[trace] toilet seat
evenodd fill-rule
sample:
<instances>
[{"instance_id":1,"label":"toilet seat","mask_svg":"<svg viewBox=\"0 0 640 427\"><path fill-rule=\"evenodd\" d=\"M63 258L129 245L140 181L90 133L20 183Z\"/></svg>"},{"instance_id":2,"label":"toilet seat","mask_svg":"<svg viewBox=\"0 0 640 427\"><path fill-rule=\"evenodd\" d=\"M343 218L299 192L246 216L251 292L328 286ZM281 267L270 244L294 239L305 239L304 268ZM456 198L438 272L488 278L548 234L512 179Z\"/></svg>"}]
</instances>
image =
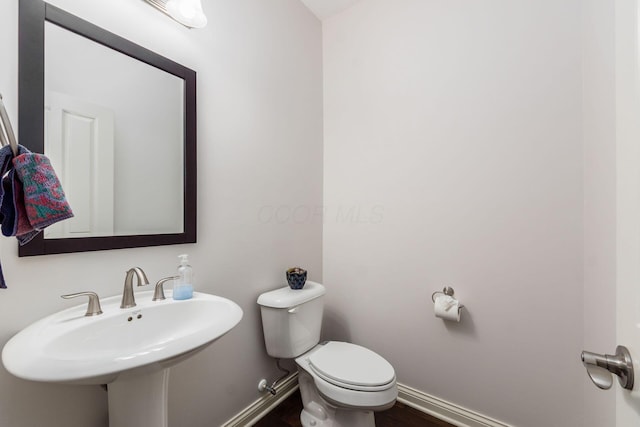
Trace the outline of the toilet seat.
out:
<instances>
[{"instance_id":1,"label":"toilet seat","mask_svg":"<svg viewBox=\"0 0 640 427\"><path fill-rule=\"evenodd\" d=\"M330 341L316 346L308 352L294 360L303 372L300 377L309 376L320 396L329 403L338 407L360 410L384 410L390 408L395 402L398 395L395 372L392 366L383 358L371 350L354 344ZM306 381L299 380L302 388Z\"/></svg>"},{"instance_id":2,"label":"toilet seat","mask_svg":"<svg viewBox=\"0 0 640 427\"><path fill-rule=\"evenodd\" d=\"M343 342L331 341L321 346L308 357L309 366L316 375L326 381L336 386L359 391L377 391L389 389L395 382L395 372L392 366L384 358L367 348L354 344Z\"/></svg>"}]
</instances>

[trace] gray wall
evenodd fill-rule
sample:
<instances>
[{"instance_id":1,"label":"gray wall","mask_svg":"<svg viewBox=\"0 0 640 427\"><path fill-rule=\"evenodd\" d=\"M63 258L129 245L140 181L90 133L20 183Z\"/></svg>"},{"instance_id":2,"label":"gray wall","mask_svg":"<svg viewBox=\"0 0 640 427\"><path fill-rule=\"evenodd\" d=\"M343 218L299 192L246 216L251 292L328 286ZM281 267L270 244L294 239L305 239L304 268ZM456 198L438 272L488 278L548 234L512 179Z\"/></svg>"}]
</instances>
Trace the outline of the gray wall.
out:
<instances>
[{"instance_id":1,"label":"gray wall","mask_svg":"<svg viewBox=\"0 0 640 427\"><path fill-rule=\"evenodd\" d=\"M584 369L579 360L583 331L583 229L582 42L581 1L484 1L364 0L323 23L325 99L325 211L323 261L333 332L380 352L397 368L398 381L443 399L519 427L559 426L582 427ZM431 293L450 284L466 307L461 324L448 324L434 317ZM352 209L353 215L339 215Z\"/></svg>"},{"instance_id":2,"label":"gray wall","mask_svg":"<svg viewBox=\"0 0 640 427\"><path fill-rule=\"evenodd\" d=\"M9 289L0 292L0 346L23 327L43 316L77 303L60 300L61 294L90 289L105 297L121 293L125 270L136 264L144 268L151 281L174 273L178 255L187 251L196 274L196 289L232 298L244 309L244 317L238 327L202 353L172 369L169 410L171 426L218 426L259 397L256 383L263 377L274 378L277 374L272 360L265 353L256 299L259 293L284 284L284 269L294 265L306 266L312 280L321 280L321 218L292 222L275 221L268 214L273 206L320 206L322 201L322 87L321 24L298 0L210 0L203 3L210 22L204 30L188 30L141 1L55 0L53 4L198 71L198 219L198 244L190 245L25 258L18 258L16 239L0 239L0 257ZM98 387L74 387L26 382L13 377L0 367L0 426L106 427L106 394ZM0 90L17 128L17 38L18 0L0 1Z\"/></svg>"}]
</instances>

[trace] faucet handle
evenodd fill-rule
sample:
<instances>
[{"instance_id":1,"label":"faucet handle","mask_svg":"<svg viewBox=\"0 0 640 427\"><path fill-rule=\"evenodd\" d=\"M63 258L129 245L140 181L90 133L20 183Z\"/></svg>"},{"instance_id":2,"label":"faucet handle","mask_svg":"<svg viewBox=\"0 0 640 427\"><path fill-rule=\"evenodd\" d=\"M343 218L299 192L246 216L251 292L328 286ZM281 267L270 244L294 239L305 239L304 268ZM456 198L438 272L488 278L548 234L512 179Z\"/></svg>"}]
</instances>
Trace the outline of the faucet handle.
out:
<instances>
[{"instance_id":1,"label":"faucet handle","mask_svg":"<svg viewBox=\"0 0 640 427\"><path fill-rule=\"evenodd\" d=\"M96 292L85 291L87 292L81 292L64 295L60 296L65 299L70 299L82 296L88 296L89 298L87 310L84 316L94 316L99 315L103 313L100 306L99 297Z\"/></svg>"},{"instance_id":2,"label":"faucet handle","mask_svg":"<svg viewBox=\"0 0 640 427\"><path fill-rule=\"evenodd\" d=\"M165 300L164 290L163 286L165 282L173 280L177 280L180 276L170 276L159 280L156 284L155 287L154 295L152 301Z\"/></svg>"}]
</instances>

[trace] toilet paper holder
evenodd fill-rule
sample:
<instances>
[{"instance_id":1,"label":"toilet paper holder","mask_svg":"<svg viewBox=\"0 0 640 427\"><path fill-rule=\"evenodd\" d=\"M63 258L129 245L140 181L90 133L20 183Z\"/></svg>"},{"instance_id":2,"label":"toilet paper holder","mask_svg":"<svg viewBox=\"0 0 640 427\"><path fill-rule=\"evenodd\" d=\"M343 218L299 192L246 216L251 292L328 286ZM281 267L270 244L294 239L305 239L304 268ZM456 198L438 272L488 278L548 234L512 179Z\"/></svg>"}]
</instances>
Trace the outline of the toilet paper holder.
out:
<instances>
[{"instance_id":1,"label":"toilet paper holder","mask_svg":"<svg viewBox=\"0 0 640 427\"><path fill-rule=\"evenodd\" d=\"M437 291L432 294L432 301L435 303L436 296L441 294L453 297L455 292L453 288L449 286L445 286L442 291ZM464 304L459 304L459 309L460 309L464 308Z\"/></svg>"}]
</instances>

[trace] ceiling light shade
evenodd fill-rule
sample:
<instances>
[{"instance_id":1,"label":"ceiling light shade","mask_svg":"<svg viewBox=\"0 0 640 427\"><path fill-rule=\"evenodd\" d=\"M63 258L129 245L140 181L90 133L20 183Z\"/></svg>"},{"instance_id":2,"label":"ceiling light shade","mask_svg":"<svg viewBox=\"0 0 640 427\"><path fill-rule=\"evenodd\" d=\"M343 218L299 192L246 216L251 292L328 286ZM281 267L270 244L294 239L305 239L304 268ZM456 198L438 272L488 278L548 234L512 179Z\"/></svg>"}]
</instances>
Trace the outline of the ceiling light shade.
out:
<instances>
[{"instance_id":1,"label":"ceiling light shade","mask_svg":"<svg viewBox=\"0 0 640 427\"><path fill-rule=\"evenodd\" d=\"M166 4L167 13L174 19L187 27L196 28L204 28L207 24L207 19L202 8L201 0L169 0Z\"/></svg>"}]
</instances>

